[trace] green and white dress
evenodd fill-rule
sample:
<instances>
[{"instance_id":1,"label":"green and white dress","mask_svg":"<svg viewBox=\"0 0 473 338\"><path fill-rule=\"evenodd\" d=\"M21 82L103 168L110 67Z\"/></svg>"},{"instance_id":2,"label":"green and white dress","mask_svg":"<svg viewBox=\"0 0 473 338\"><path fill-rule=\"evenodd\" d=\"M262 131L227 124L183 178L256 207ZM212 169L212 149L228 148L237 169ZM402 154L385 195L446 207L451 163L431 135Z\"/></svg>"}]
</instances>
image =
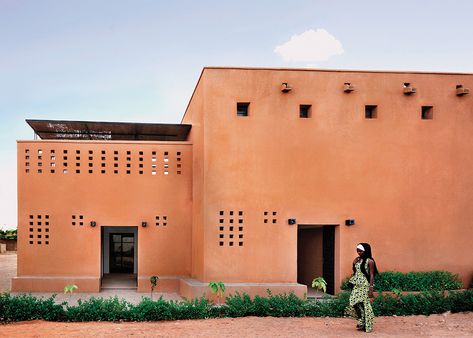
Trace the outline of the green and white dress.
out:
<instances>
[{"instance_id":1,"label":"green and white dress","mask_svg":"<svg viewBox=\"0 0 473 338\"><path fill-rule=\"evenodd\" d=\"M361 261L355 263L355 274L350 278L349 282L353 284L354 286L349 299L349 305L346 309L346 314L351 317L357 319L358 323L358 327L364 328L366 332L371 332L373 329L374 314L368 294L369 290L369 282L368 280L361 270ZM369 271L369 265L368 260L366 260L365 267L366 271ZM359 316L355 309L355 305L361 310Z\"/></svg>"}]
</instances>

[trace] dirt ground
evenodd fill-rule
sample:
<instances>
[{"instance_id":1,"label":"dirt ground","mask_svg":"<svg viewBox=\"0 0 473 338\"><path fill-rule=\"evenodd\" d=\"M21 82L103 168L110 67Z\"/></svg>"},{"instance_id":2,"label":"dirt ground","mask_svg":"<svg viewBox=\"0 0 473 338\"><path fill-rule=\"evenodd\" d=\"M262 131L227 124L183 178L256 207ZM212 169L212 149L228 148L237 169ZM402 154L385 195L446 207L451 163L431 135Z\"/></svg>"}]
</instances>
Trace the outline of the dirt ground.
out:
<instances>
[{"instance_id":1,"label":"dirt ground","mask_svg":"<svg viewBox=\"0 0 473 338\"><path fill-rule=\"evenodd\" d=\"M355 323L352 319L336 318L299 318L248 317L244 318L234 318L199 320L162 322L128 323L91 322L85 323L61 323L40 321L22 322L0 326L0 337L84 337L88 336L101 337L312 337L316 336L333 337L363 337L369 334L355 331ZM400 317L377 317L374 332L370 333L369 337L448 337L473 336L473 313L451 314L447 313L440 315Z\"/></svg>"}]
</instances>

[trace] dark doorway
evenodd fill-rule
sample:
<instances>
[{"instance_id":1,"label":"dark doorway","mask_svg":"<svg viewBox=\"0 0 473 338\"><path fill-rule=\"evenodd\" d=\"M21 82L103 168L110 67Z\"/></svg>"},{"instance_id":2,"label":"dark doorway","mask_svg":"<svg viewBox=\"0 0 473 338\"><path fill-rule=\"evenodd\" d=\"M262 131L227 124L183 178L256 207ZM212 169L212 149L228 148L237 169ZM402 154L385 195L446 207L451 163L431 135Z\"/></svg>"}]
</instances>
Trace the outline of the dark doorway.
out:
<instances>
[{"instance_id":1,"label":"dark doorway","mask_svg":"<svg viewBox=\"0 0 473 338\"><path fill-rule=\"evenodd\" d=\"M311 284L313 279L320 276L324 278L327 283L327 294L334 294L335 255L335 226L331 225L298 225L298 243L297 247L298 253L297 267L298 279L298 283L304 284L308 286L308 294L311 290Z\"/></svg>"},{"instance_id":2,"label":"dark doorway","mask_svg":"<svg viewBox=\"0 0 473 338\"><path fill-rule=\"evenodd\" d=\"M110 273L133 273L134 267L134 233L110 233L110 262Z\"/></svg>"},{"instance_id":3,"label":"dark doorway","mask_svg":"<svg viewBox=\"0 0 473 338\"><path fill-rule=\"evenodd\" d=\"M327 293L334 294L334 290L335 258L335 226L324 226L323 229L323 277L327 283Z\"/></svg>"}]
</instances>

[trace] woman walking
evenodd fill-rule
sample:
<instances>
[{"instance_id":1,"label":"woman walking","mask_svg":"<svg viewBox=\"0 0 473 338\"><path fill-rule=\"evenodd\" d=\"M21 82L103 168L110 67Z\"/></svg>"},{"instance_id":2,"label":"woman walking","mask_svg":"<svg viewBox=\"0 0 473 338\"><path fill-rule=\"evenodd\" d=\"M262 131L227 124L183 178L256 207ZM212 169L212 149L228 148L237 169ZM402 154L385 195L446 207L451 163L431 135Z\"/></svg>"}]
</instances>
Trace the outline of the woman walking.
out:
<instances>
[{"instance_id":1,"label":"woman walking","mask_svg":"<svg viewBox=\"0 0 473 338\"><path fill-rule=\"evenodd\" d=\"M374 315L370 301L370 299L373 295L374 277L378 272L375 261L372 256L371 247L368 243L359 243L356 248L358 256L353 263L353 275L350 279L349 282L353 288L349 300L349 305L346 310L346 313L357 320L357 329L362 331L371 332L373 329L373 325Z\"/></svg>"}]
</instances>

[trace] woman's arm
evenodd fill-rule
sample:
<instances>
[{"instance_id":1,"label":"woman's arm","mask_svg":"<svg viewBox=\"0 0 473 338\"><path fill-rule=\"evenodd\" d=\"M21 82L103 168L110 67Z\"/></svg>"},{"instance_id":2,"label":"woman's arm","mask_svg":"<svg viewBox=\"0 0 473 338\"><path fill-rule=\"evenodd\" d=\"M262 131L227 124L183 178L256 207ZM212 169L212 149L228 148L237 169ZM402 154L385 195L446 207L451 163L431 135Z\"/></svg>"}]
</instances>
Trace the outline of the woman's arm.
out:
<instances>
[{"instance_id":1,"label":"woman's arm","mask_svg":"<svg viewBox=\"0 0 473 338\"><path fill-rule=\"evenodd\" d=\"M369 272L370 276L369 285L370 283L369 290L369 296L372 297L373 295L374 277L374 261L371 259L370 258L368 263L369 265Z\"/></svg>"}]
</instances>

